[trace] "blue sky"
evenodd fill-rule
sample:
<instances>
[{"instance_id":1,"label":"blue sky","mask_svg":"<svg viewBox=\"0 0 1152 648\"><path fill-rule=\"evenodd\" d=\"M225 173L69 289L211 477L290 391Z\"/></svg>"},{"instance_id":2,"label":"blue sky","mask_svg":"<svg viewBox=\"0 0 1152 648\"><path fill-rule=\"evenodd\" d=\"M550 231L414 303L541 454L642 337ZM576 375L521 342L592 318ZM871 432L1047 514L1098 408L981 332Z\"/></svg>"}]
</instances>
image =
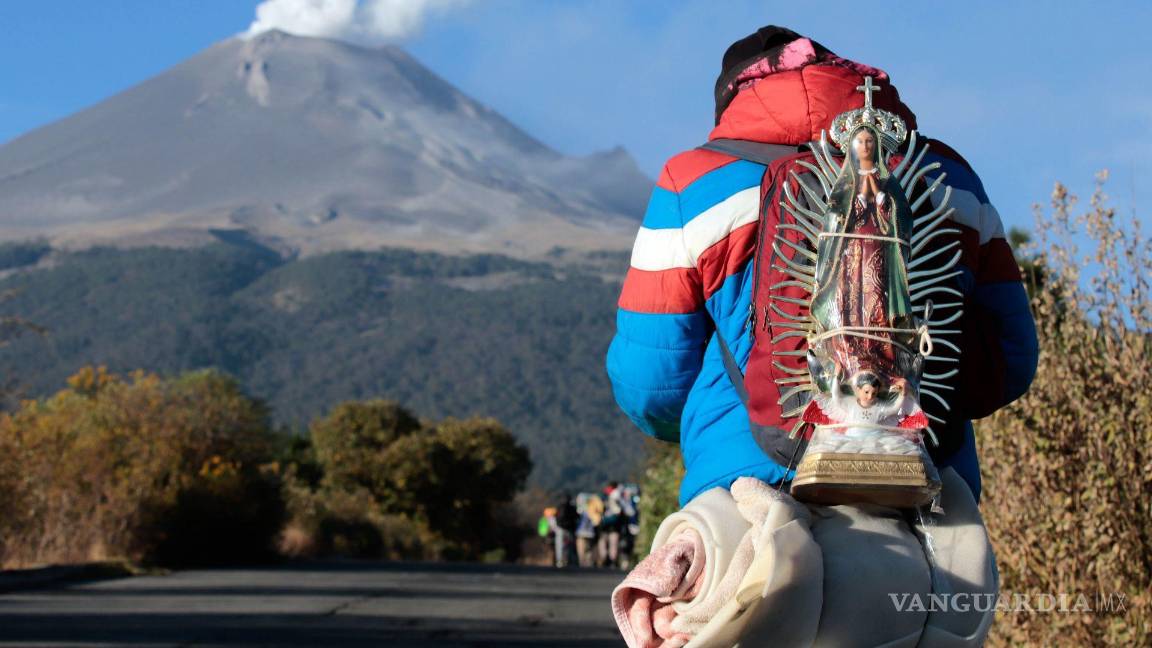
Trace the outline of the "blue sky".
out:
<instances>
[{"instance_id":1,"label":"blue sky","mask_svg":"<svg viewBox=\"0 0 1152 648\"><path fill-rule=\"evenodd\" d=\"M887 70L918 117L922 131L952 144L975 166L1007 225L1032 226L1031 204L1046 201L1055 180L1063 180L1081 195L1090 191L1094 172L1111 169L1108 192L1126 216L1135 202L1146 225L1152 196L1152 62L1147 31L1152 22L1152 2L1014 2L912 3L601 0L474 0L460 7L432 14L423 30L402 44L445 78L563 153L582 154L619 145L628 149L651 177L668 156L704 141L712 123L712 87L725 47L765 23L784 25L811 36L838 53ZM0 143L105 98L247 28L254 16L256 0L60 0L36 3L7 0L0 5ZM883 15L859 11L884 8Z\"/></svg>"}]
</instances>

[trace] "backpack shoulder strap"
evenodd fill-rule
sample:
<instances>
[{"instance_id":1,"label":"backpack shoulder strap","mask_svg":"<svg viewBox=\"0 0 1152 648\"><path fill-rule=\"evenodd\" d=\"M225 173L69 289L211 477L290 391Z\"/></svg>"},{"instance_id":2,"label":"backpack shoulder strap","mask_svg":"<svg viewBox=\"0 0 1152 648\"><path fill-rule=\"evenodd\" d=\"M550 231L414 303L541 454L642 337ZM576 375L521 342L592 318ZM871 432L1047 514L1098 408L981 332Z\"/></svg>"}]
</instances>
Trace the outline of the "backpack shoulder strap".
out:
<instances>
[{"instance_id":1,"label":"backpack shoulder strap","mask_svg":"<svg viewBox=\"0 0 1152 648\"><path fill-rule=\"evenodd\" d=\"M774 265L775 251L771 246L765 246L764 237L770 228L775 232L775 225L764 221L773 218L771 208L776 202L774 191L778 176L790 167L790 160L805 152L803 147L730 139L716 139L698 147L764 165L766 169L762 184L762 194L756 248L753 254L754 275L747 326L753 335L756 328L757 302L759 298L761 275L766 274L763 264L770 268ZM782 428L756 423L750 419L750 431L756 443L770 459L789 470L793 470L798 454L807 444L803 437L794 439ZM718 331L715 336L725 372L740 401L751 414L750 397L744 374L727 341ZM761 258L766 253L769 257Z\"/></svg>"},{"instance_id":2,"label":"backpack shoulder strap","mask_svg":"<svg viewBox=\"0 0 1152 648\"><path fill-rule=\"evenodd\" d=\"M798 146L763 143L746 140L730 139L714 139L697 148L718 152L761 164L768 165L785 156L796 154L800 150Z\"/></svg>"}]
</instances>

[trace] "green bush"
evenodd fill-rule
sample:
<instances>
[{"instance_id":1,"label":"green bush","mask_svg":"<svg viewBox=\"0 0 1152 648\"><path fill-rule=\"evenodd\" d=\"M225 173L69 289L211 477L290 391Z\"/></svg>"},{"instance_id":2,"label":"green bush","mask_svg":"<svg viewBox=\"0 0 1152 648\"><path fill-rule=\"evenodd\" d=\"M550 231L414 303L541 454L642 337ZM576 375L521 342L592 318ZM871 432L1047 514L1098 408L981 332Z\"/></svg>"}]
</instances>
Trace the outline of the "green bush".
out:
<instances>
[{"instance_id":1,"label":"green bush","mask_svg":"<svg viewBox=\"0 0 1152 648\"><path fill-rule=\"evenodd\" d=\"M456 547L455 558L476 559L482 554L501 545L500 525L493 524L496 505L509 502L524 485L532 464L527 450L512 435L493 419L445 420L434 427L399 440L393 447L393 489L391 510L413 516L426 522L429 528Z\"/></svg>"},{"instance_id":2,"label":"green bush","mask_svg":"<svg viewBox=\"0 0 1152 648\"><path fill-rule=\"evenodd\" d=\"M436 424L424 424L397 403L381 400L341 403L311 426L313 453L322 478L311 484L299 476L298 467L308 465L307 453L294 450L304 463L293 467L288 492L292 520L282 537L282 550L289 555L344 554L374 557L477 559L497 549L510 558L518 553L521 529L498 523L504 507L523 487L532 464L527 450L494 419L447 419Z\"/></svg>"},{"instance_id":3,"label":"green bush","mask_svg":"<svg viewBox=\"0 0 1152 648\"><path fill-rule=\"evenodd\" d=\"M430 560L439 558L444 543L419 521L406 516L385 513L369 490L360 487L349 489L326 487L316 489L290 477L287 481L286 495L291 518L281 536L280 552L289 557L333 556L414 560Z\"/></svg>"},{"instance_id":4,"label":"green bush","mask_svg":"<svg viewBox=\"0 0 1152 648\"><path fill-rule=\"evenodd\" d=\"M647 460L641 487L641 495L639 505L640 529L635 545L638 560L649 554L656 531L665 518L679 510L679 488L684 475L684 468L680 453L680 445L649 439L647 443Z\"/></svg>"},{"instance_id":5,"label":"green bush","mask_svg":"<svg viewBox=\"0 0 1152 648\"><path fill-rule=\"evenodd\" d=\"M415 416L394 402L381 400L348 401L337 404L328 415L314 422L309 430L317 461L322 468L328 485L338 488L349 489L360 487L367 489L379 500L385 501L396 492L392 472L398 463L403 463L403 457L399 457L391 450L397 441L420 430L422 425Z\"/></svg>"}]
</instances>

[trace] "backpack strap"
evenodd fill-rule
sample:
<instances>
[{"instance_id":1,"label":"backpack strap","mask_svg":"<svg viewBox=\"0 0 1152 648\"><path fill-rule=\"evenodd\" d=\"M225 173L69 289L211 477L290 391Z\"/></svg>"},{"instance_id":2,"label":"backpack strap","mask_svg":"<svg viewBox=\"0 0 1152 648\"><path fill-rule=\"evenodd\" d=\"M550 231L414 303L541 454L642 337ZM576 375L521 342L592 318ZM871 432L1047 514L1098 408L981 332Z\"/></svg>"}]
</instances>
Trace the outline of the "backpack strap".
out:
<instances>
[{"instance_id":1,"label":"backpack strap","mask_svg":"<svg viewBox=\"0 0 1152 648\"><path fill-rule=\"evenodd\" d=\"M714 139L702 145L698 149L713 151L770 167L782 158L793 156L803 151L803 147L732 139ZM749 420L751 434L759 447L776 463L790 470L794 468L797 457L808 444L805 438L792 439L784 429L761 425ZM727 342L718 330L715 335L726 374L740 401L749 410L749 394L743 373ZM763 222L768 204L773 194L770 187L766 190L768 197L760 207L760 232L754 257L759 265L759 256L763 242ZM754 309L757 290L754 284L752 305ZM749 321L755 328L754 313L749 313ZM770 182L766 171L765 182Z\"/></svg>"},{"instance_id":2,"label":"backpack strap","mask_svg":"<svg viewBox=\"0 0 1152 648\"><path fill-rule=\"evenodd\" d=\"M782 157L795 154L801 149L796 146L764 143L746 140L728 139L714 139L697 148L717 152L762 164L766 166Z\"/></svg>"},{"instance_id":3,"label":"backpack strap","mask_svg":"<svg viewBox=\"0 0 1152 648\"><path fill-rule=\"evenodd\" d=\"M723 365L727 375L731 382L742 404L747 407L749 399L749 395L744 380L744 376L733 354L721 334L717 330L716 337L721 353Z\"/></svg>"},{"instance_id":4,"label":"backpack strap","mask_svg":"<svg viewBox=\"0 0 1152 648\"><path fill-rule=\"evenodd\" d=\"M755 442L771 459L788 470L794 469L797 458L807 446L807 439L802 436L793 440L785 430L779 428L760 425L749 419L750 431ZM749 404L749 396L743 375L735 358L721 334L717 330L716 337L725 371L741 402L747 411ZM782 482L777 485L778 490L783 486Z\"/></svg>"},{"instance_id":5,"label":"backpack strap","mask_svg":"<svg viewBox=\"0 0 1152 648\"><path fill-rule=\"evenodd\" d=\"M765 143L746 140L720 138L709 141L697 148L712 151L769 166L780 158L798 153L799 147L794 146ZM720 346L725 370L743 404L748 405L749 395L744 382L744 376L722 335L717 331L716 336ZM760 205L760 220L764 218L764 205ZM757 248L759 248L762 241L758 241Z\"/></svg>"}]
</instances>

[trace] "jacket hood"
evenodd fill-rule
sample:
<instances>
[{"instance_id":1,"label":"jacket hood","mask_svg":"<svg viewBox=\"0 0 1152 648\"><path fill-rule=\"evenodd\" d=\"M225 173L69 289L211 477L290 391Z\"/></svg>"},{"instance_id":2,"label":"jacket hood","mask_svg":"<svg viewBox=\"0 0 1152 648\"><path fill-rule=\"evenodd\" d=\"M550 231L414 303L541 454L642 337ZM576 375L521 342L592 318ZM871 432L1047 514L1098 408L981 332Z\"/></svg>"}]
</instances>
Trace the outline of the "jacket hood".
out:
<instances>
[{"instance_id":1,"label":"jacket hood","mask_svg":"<svg viewBox=\"0 0 1152 648\"><path fill-rule=\"evenodd\" d=\"M864 106L864 94L855 88L864 83L864 77L871 76L880 89L873 93L873 105L900 115L910 130L916 128L915 115L901 100L887 73L880 69L840 57L815 41L782 27L768 26L733 44L725 54L721 73L715 88L717 124L709 139L729 138L780 144L798 145L819 139L821 131L827 129L832 119L841 112Z\"/></svg>"}]
</instances>

